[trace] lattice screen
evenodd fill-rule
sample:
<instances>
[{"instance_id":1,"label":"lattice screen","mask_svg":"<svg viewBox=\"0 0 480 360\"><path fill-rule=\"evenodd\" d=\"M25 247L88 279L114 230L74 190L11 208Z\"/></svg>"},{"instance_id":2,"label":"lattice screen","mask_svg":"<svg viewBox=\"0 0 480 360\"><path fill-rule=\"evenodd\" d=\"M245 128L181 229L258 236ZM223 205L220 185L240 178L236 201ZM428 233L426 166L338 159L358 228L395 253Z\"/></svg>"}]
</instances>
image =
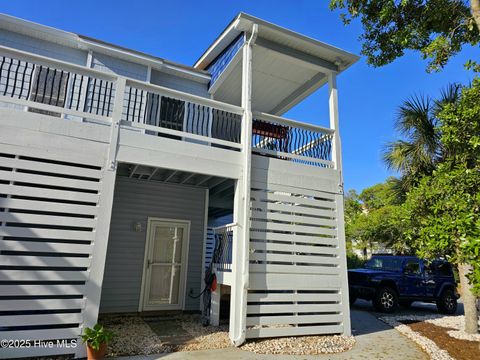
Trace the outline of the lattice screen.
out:
<instances>
[{"instance_id":1,"label":"lattice screen","mask_svg":"<svg viewBox=\"0 0 480 360\"><path fill-rule=\"evenodd\" d=\"M292 186L285 181L284 184L255 181L259 172L257 168L252 170L250 254L250 271L247 313L247 338L317 334L334 334L343 332L343 321L341 289L341 275L337 228L337 207L335 194Z\"/></svg>"},{"instance_id":2,"label":"lattice screen","mask_svg":"<svg viewBox=\"0 0 480 360\"><path fill-rule=\"evenodd\" d=\"M102 175L101 161L88 163L64 162L54 156L39 156L34 149L0 145L0 339L54 340L59 339L76 339L80 333L85 303L85 289L91 258L97 218L100 182ZM0 349L0 358L53 354L75 353L75 349L34 347L21 349Z\"/></svg>"}]
</instances>

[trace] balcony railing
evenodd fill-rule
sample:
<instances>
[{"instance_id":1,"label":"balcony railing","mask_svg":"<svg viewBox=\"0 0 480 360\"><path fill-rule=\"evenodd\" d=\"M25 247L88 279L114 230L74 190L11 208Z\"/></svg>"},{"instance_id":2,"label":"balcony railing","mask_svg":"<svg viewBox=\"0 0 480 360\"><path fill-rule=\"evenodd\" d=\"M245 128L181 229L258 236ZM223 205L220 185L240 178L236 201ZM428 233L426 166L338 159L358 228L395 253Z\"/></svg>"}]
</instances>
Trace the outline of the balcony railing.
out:
<instances>
[{"instance_id":1,"label":"balcony railing","mask_svg":"<svg viewBox=\"0 0 480 360\"><path fill-rule=\"evenodd\" d=\"M125 92L117 94L118 79L116 75L56 60L6 47L0 46L0 103L27 111L41 113L53 116L84 121L92 121L110 124L116 100L124 107L120 119L123 128L128 128L139 131L147 135L151 135L239 151L241 147L241 121L243 109L236 106L127 78Z\"/></svg>"},{"instance_id":2,"label":"balcony railing","mask_svg":"<svg viewBox=\"0 0 480 360\"><path fill-rule=\"evenodd\" d=\"M242 147L241 141L243 108L233 105L132 79L125 79L127 85L118 93L119 79L116 75L6 47L0 46L0 104L14 107L26 111L85 122L91 122L111 124L115 106L122 128L138 131L146 135L166 138L236 151L240 151ZM327 168L332 168L332 146L333 130L255 111L252 126L252 151L261 155L298 163Z\"/></svg>"},{"instance_id":3,"label":"balcony railing","mask_svg":"<svg viewBox=\"0 0 480 360\"><path fill-rule=\"evenodd\" d=\"M212 259L212 267L217 271L231 271L232 267L232 253L233 231L236 224L232 223L220 227L214 228L215 247Z\"/></svg>"},{"instance_id":4,"label":"balcony railing","mask_svg":"<svg viewBox=\"0 0 480 360\"><path fill-rule=\"evenodd\" d=\"M257 153L267 156L315 166L330 168L334 165L332 161L332 142L334 130L292 120L259 112L254 112L254 117L252 125L252 150Z\"/></svg>"}]
</instances>

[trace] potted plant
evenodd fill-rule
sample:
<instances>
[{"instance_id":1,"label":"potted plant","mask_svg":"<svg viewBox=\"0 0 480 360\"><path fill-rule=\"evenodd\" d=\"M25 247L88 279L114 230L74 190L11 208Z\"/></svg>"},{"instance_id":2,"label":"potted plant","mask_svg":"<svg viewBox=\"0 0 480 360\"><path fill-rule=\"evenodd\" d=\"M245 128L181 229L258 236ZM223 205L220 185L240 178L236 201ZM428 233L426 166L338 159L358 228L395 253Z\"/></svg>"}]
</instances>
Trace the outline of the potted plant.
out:
<instances>
[{"instance_id":1,"label":"potted plant","mask_svg":"<svg viewBox=\"0 0 480 360\"><path fill-rule=\"evenodd\" d=\"M113 338L113 332L106 330L101 324L96 324L93 329L88 327L84 329L82 336L82 340L87 346L87 356L89 360L101 360L105 358L108 342Z\"/></svg>"}]
</instances>

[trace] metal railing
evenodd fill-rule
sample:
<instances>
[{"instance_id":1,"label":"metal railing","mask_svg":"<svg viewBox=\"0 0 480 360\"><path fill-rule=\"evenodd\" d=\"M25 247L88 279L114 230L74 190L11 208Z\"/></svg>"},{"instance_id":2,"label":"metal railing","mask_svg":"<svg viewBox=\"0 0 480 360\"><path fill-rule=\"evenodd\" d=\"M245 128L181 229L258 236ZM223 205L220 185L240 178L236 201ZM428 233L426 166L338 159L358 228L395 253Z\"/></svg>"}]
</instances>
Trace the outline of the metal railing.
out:
<instances>
[{"instance_id":1,"label":"metal railing","mask_svg":"<svg viewBox=\"0 0 480 360\"><path fill-rule=\"evenodd\" d=\"M134 80L128 79L125 95L122 118L123 122L135 127L147 130L149 134L177 139L181 139L199 142L207 142L216 146L232 149L241 149L241 129L243 109L236 106L189 94L160 86Z\"/></svg>"},{"instance_id":2,"label":"metal railing","mask_svg":"<svg viewBox=\"0 0 480 360\"><path fill-rule=\"evenodd\" d=\"M101 71L2 46L0 46L0 103L27 111L40 113L52 116L78 119L82 121L98 121L111 124L115 102L119 102L123 107L121 118L122 127L136 130L148 135L160 136L182 141L188 141L237 151L241 149L241 132L243 109L236 106L140 81L126 78L126 87L122 93L116 93L119 76Z\"/></svg>"},{"instance_id":3,"label":"metal railing","mask_svg":"<svg viewBox=\"0 0 480 360\"><path fill-rule=\"evenodd\" d=\"M292 120L260 112L254 112L253 116L252 131L252 151L267 156L315 166L330 168L334 165L332 161L332 142L334 130Z\"/></svg>"},{"instance_id":4,"label":"metal railing","mask_svg":"<svg viewBox=\"0 0 480 360\"><path fill-rule=\"evenodd\" d=\"M226 225L214 228L215 247L212 259L212 264L213 268L217 271L232 271L232 253L233 233L234 227L238 225L236 223L232 223Z\"/></svg>"}]
</instances>

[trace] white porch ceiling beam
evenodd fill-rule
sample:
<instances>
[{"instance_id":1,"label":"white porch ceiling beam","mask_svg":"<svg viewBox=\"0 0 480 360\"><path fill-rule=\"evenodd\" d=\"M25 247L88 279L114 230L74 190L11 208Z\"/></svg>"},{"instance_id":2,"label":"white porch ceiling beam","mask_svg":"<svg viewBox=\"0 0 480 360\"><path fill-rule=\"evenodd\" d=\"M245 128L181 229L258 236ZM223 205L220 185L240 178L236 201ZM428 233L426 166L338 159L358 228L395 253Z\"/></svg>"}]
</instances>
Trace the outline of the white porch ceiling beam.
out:
<instances>
[{"instance_id":1,"label":"white porch ceiling beam","mask_svg":"<svg viewBox=\"0 0 480 360\"><path fill-rule=\"evenodd\" d=\"M273 52L277 55L282 57L286 60L296 64L326 73L337 72L339 70L337 65L331 62L303 52L289 47L284 46L262 38L257 38L255 45L264 48Z\"/></svg>"},{"instance_id":2,"label":"white porch ceiling beam","mask_svg":"<svg viewBox=\"0 0 480 360\"><path fill-rule=\"evenodd\" d=\"M139 166L138 164L134 166L129 175L129 178L132 178L135 174L136 170L137 170Z\"/></svg>"},{"instance_id":3,"label":"white porch ceiling beam","mask_svg":"<svg viewBox=\"0 0 480 360\"><path fill-rule=\"evenodd\" d=\"M195 186L199 186L202 185L211 179L214 176L204 176L204 178L200 180L200 181L195 184Z\"/></svg>"},{"instance_id":4,"label":"white porch ceiling beam","mask_svg":"<svg viewBox=\"0 0 480 360\"><path fill-rule=\"evenodd\" d=\"M196 175L197 175L196 173L192 173L188 175L183 179L182 180L180 183L181 184L185 184L185 183Z\"/></svg>"},{"instance_id":5,"label":"white porch ceiling beam","mask_svg":"<svg viewBox=\"0 0 480 360\"><path fill-rule=\"evenodd\" d=\"M208 187L211 189L219 185L228 180L227 178L220 178L213 182L208 184Z\"/></svg>"},{"instance_id":6,"label":"white porch ceiling beam","mask_svg":"<svg viewBox=\"0 0 480 360\"><path fill-rule=\"evenodd\" d=\"M225 182L211 189L210 192L211 195L216 195L221 193L226 190L230 188L233 188L234 185L233 184L229 182Z\"/></svg>"},{"instance_id":7,"label":"white porch ceiling beam","mask_svg":"<svg viewBox=\"0 0 480 360\"><path fill-rule=\"evenodd\" d=\"M154 168L154 169L150 175L149 174L148 180L151 180L154 175L158 172L159 168L157 167L158 168Z\"/></svg>"},{"instance_id":8,"label":"white porch ceiling beam","mask_svg":"<svg viewBox=\"0 0 480 360\"><path fill-rule=\"evenodd\" d=\"M173 170L171 174L166 177L166 178L162 181L167 182L173 178L178 172L177 170Z\"/></svg>"},{"instance_id":9,"label":"white porch ceiling beam","mask_svg":"<svg viewBox=\"0 0 480 360\"><path fill-rule=\"evenodd\" d=\"M328 80L327 79L324 73L318 73L309 80L294 91L271 110L268 112L275 115L280 115L287 111L307 97L315 91L324 83Z\"/></svg>"}]
</instances>

